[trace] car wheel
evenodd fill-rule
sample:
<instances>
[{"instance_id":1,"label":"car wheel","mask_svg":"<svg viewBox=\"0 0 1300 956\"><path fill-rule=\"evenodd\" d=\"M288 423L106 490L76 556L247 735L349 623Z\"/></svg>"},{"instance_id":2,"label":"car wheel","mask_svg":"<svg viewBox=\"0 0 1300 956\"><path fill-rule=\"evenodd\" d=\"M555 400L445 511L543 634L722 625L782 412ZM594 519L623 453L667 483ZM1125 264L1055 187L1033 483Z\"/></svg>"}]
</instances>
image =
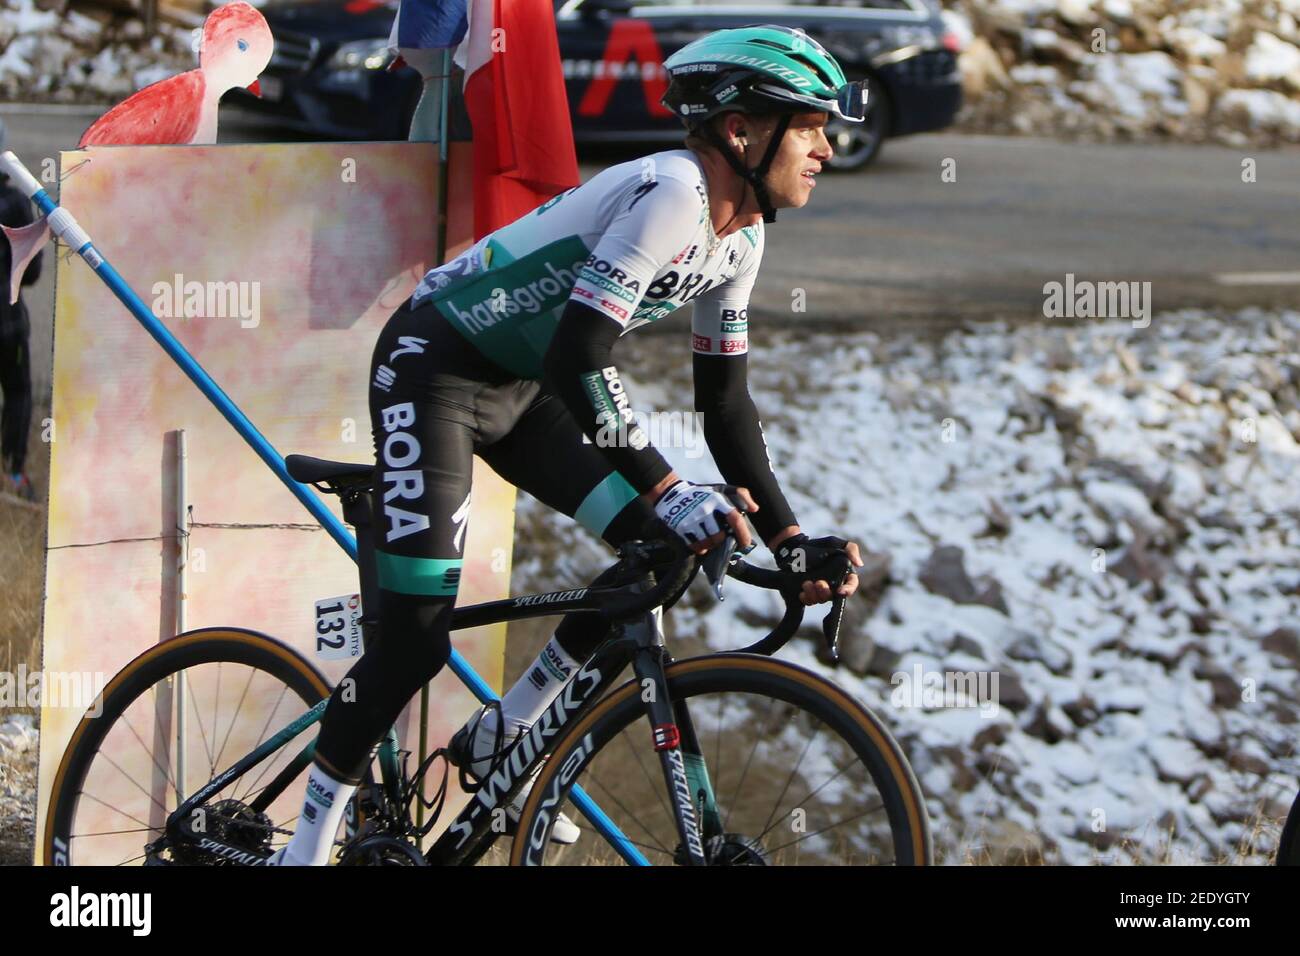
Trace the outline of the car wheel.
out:
<instances>
[{"instance_id":1,"label":"car wheel","mask_svg":"<svg viewBox=\"0 0 1300 956\"><path fill-rule=\"evenodd\" d=\"M850 123L834 118L829 120L825 128L825 134L835 154L826 168L839 172L855 171L866 167L878 157L888 130L890 112L888 96L882 84L868 77L868 111L862 123Z\"/></svg>"}]
</instances>

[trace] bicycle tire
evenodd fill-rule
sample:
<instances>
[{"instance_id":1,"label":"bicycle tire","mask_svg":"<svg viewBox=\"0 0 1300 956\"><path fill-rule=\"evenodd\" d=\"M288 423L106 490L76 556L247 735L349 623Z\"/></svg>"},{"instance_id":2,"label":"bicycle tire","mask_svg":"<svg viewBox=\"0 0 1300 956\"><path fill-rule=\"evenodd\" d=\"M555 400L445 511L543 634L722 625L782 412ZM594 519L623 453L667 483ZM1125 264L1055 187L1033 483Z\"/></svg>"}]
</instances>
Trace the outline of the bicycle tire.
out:
<instances>
[{"instance_id":1,"label":"bicycle tire","mask_svg":"<svg viewBox=\"0 0 1300 956\"><path fill-rule=\"evenodd\" d=\"M805 668L763 656L744 654L719 654L672 663L665 668L670 695L674 703L709 693L737 693L776 700L799 708L834 731L863 764L881 797L895 851L894 862L904 866L933 864L932 839L920 787L899 746L876 716L837 686ZM557 814L551 811L562 806L574 784L582 784L585 770L609 742L645 716L640 684L633 679L611 692L574 723L556 743L525 804L511 850L511 865L542 865L555 850L548 839ZM643 739L650 740L649 726ZM551 809L542 813L543 802ZM599 801L599 795L584 785Z\"/></svg>"},{"instance_id":2,"label":"bicycle tire","mask_svg":"<svg viewBox=\"0 0 1300 956\"><path fill-rule=\"evenodd\" d=\"M233 663L245 665L283 682L309 709L330 695L330 687L324 676L295 650L268 635L244 629L215 627L186 632L146 650L125 666L104 689L98 703L103 707L99 716L85 715L74 730L54 778L42 841L45 865L71 865L74 835L71 831L87 774L107 734L129 706L157 684L180 671L203 664Z\"/></svg>"},{"instance_id":3,"label":"bicycle tire","mask_svg":"<svg viewBox=\"0 0 1300 956\"><path fill-rule=\"evenodd\" d=\"M1300 866L1300 793L1298 793L1286 819L1280 838L1276 856L1276 865L1283 866Z\"/></svg>"}]
</instances>

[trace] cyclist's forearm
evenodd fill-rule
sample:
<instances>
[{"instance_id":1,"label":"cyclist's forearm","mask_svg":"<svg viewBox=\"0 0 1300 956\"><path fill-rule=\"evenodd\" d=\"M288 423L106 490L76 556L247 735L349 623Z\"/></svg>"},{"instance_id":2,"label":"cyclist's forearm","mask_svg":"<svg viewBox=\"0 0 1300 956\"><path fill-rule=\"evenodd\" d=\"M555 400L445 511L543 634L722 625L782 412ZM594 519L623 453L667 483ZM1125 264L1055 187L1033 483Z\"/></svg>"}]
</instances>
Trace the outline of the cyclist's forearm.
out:
<instances>
[{"instance_id":1,"label":"cyclist's forearm","mask_svg":"<svg viewBox=\"0 0 1300 956\"><path fill-rule=\"evenodd\" d=\"M763 540L770 543L790 527L797 527L797 520L784 495L771 466L757 411L746 385L746 358L742 356L710 356L697 354L695 358L696 410L702 412L705 438L721 473L728 483L749 488L759 508L750 518Z\"/></svg>"},{"instance_id":2,"label":"cyclist's forearm","mask_svg":"<svg viewBox=\"0 0 1300 956\"><path fill-rule=\"evenodd\" d=\"M580 428L638 493L647 494L664 483L671 474L670 466L631 419L631 405L611 355L620 332L617 322L581 303L569 302L548 349L544 364L544 372L549 383L572 414Z\"/></svg>"},{"instance_id":3,"label":"cyclist's forearm","mask_svg":"<svg viewBox=\"0 0 1300 956\"><path fill-rule=\"evenodd\" d=\"M723 414L706 412L703 416L706 441L723 476L728 483L748 488L759 508L749 517L763 540L769 542L791 527L798 528L797 520L768 462L766 450L757 417L733 420Z\"/></svg>"}]
</instances>

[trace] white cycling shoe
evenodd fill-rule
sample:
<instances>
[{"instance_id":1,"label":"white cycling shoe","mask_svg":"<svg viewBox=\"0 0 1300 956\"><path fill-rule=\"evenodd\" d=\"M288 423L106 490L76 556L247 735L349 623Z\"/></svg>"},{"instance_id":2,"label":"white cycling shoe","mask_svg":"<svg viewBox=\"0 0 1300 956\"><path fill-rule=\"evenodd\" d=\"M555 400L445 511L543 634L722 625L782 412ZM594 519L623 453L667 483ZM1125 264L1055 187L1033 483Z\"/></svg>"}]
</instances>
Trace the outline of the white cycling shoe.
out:
<instances>
[{"instance_id":1,"label":"white cycling shoe","mask_svg":"<svg viewBox=\"0 0 1300 956\"><path fill-rule=\"evenodd\" d=\"M478 710L452 738L447 749L450 760L477 782L490 777L499 757L504 754L518 737L527 732L528 726L522 725L512 729L508 737L497 730L500 719L500 709L494 705L486 705ZM551 832L551 842L566 845L574 844L582 833L580 829L565 813L559 813ZM541 767L527 780L506 808L507 817L510 823L509 832L513 833ZM494 711L491 728L484 718L489 708Z\"/></svg>"}]
</instances>

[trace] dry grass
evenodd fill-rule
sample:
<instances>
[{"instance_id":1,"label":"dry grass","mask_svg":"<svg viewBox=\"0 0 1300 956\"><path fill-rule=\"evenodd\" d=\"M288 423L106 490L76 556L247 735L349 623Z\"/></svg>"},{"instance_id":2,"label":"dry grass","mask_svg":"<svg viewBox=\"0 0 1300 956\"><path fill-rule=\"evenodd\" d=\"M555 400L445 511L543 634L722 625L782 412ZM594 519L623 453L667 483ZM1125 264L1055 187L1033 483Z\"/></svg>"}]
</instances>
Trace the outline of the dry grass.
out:
<instances>
[{"instance_id":1,"label":"dry grass","mask_svg":"<svg viewBox=\"0 0 1300 956\"><path fill-rule=\"evenodd\" d=\"M49 414L48 406L35 409L27 464L28 472L38 495L38 508L9 497L0 497L0 601L0 669L13 673L21 663L30 673L41 667L41 645L42 603L45 567L44 556L47 530L45 505L48 485L49 447L41 441L39 422ZM33 709L24 706L15 708L18 712L39 714Z\"/></svg>"},{"instance_id":2,"label":"dry grass","mask_svg":"<svg viewBox=\"0 0 1300 956\"><path fill-rule=\"evenodd\" d=\"M44 559L47 529L45 504L47 495L49 467L49 447L40 440L39 422L49 414L48 405L35 408L26 469L39 497L36 505L6 496L0 498L0 668L13 675L21 664L29 674L41 667L41 637L45 564ZM0 865L29 865L32 858L34 835L31 812L25 820L15 813L0 811ZM28 791L30 804L34 804L36 792L36 751L30 751L15 765L1 768L6 785L19 792ZM33 714L39 723L39 709L26 706L25 699L20 706L0 711L0 720L12 712Z\"/></svg>"}]
</instances>

